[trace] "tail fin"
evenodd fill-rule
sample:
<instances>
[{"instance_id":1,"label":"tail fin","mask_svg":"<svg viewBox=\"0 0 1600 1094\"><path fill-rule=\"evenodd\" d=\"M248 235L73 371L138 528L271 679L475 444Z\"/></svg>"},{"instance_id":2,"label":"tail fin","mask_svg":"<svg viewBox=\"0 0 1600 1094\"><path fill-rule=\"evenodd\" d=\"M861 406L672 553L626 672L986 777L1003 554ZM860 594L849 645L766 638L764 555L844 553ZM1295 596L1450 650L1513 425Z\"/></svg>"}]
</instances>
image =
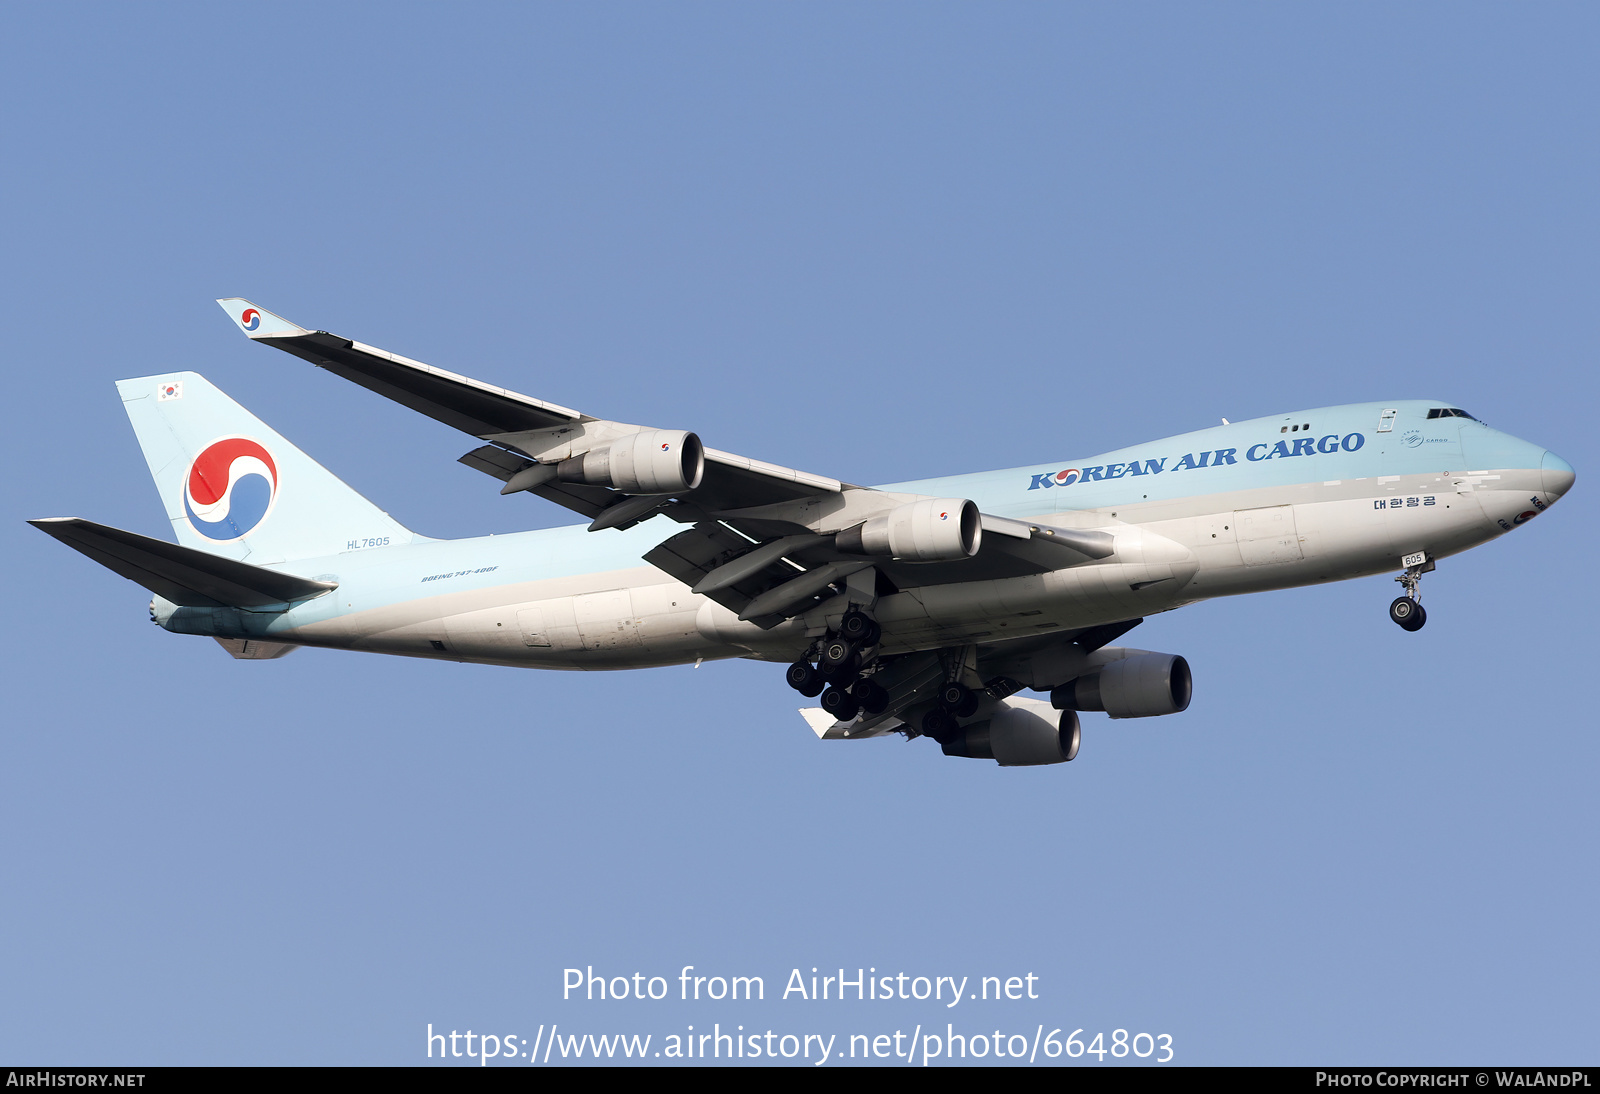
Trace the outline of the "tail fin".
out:
<instances>
[{"instance_id":1,"label":"tail fin","mask_svg":"<svg viewBox=\"0 0 1600 1094\"><path fill-rule=\"evenodd\" d=\"M196 373L186 372L118 381L118 389L180 544L258 565L337 554L356 547L406 544L418 538Z\"/></svg>"}]
</instances>

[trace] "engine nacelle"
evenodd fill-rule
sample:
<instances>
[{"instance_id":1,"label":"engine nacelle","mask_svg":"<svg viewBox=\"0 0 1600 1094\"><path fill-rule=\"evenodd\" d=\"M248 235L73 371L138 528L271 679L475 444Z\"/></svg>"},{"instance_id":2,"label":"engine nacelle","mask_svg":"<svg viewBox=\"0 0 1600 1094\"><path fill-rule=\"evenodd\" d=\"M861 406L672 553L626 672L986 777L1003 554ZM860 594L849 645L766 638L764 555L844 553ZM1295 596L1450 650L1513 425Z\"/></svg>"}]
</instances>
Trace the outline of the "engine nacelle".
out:
<instances>
[{"instance_id":1,"label":"engine nacelle","mask_svg":"<svg viewBox=\"0 0 1600 1094\"><path fill-rule=\"evenodd\" d=\"M1051 701L1054 708L1084 711L1104 711L1114 718L1148 717L1178 713L1186 709L1192 697L1192 677L1188 664L1182 656L1158 653L1142 653L1109 663L1094 673L1077 678L1052 690Z\"/></svg>"},{"instance_id":2,"label":"engine nacelle","mask_svg":"<svg viewBox=\"0 0 1600 1094\"><path fill-rule=\"evenodd\" d=\"M1078 751L1080 736L1079 720L1075 711L1063 710L1058 719L1047 718L1034 710L1003 702L990 719L964 727L954 738L941 746L945 755L995 760L1002 766L1031 766L1059 763L1073 759ZM1029 707L1044 705L1030 702Z\"/></svg>"},{"instance_id":3,"label":"engine nacelle","mask_svg":"<svg viewBox=\"0 0 1600 1094\"><path fill-rule=\"evenodd\" d=\"M894 558L909 562L955 561L971 557L979 551L982 534L981 516L974 502L964 499L927 499L902 505L852 528L839 532L836 538L837 548L848 553Z\"/></svg>"},{"instance_id":4,"label":"engine nacelle","mask_svg":"<svg viewBox=\"0 0 1600 1094\"><path fill-rule=\"evenodd\" d=\"M694 433L680 430L643 430L559 463L556 476L560 481L610 487L634 495L677 494L699 486L704 470L704 451L702 443Z\"/></svg>"}]
</instances>

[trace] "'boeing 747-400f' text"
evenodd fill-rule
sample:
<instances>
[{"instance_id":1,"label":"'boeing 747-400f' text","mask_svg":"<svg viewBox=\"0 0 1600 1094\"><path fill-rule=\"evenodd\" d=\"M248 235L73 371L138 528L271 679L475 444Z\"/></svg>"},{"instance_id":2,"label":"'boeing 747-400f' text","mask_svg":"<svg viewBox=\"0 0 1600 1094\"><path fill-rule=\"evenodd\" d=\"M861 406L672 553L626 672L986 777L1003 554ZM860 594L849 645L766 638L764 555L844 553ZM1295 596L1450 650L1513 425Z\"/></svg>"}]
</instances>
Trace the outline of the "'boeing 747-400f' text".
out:
<instances>
[{"instance_id":1,"label":"'boeing 747-400f' text","mask_svg":"<svg viewBox=\"0 0 1600 1094\"><path fill-rule=\"evenodd\" d=\"M589 524L458 541L430 539L408 531L194 372L121 380L119 390L180 545L69 517L32 521L35 526L153 592L151 618L170 632L212 636L238 659L275 658L304 645L550 669L619 669L741 657L787 664L788 685L821 704L801 711L819 737L856 739L893 732L933 738L947 754L1028 766L1072 760L1079 749L1079 710L1126 718L1181 713L1190 702L1191 674L1184 657L1112 645L1149 615L1210 598L1400 571L1390 619L1412 632L1425 623L1418 582L1439 560L1495 538L1542 513L1573 485L1574 469L1550 451L1493 429L1445 401L1401 400L1323 408L1234 423L1062 463L868 488L704 447L695 432L624 424L541 401L282 319L240 298L218 302L244 332L479 439L461 461L503 483L501 494L529 492L579 513Z\"/></svg>"}]
</instances>

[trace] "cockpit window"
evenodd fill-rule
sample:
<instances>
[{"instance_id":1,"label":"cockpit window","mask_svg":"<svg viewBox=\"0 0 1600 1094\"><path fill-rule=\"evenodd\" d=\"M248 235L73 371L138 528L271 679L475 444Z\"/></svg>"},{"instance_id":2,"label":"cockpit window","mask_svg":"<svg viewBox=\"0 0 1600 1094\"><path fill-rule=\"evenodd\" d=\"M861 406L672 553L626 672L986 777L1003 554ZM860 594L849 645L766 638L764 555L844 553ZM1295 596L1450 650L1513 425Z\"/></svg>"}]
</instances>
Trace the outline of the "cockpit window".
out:
<instances>
[{"instance_id":1,"label":"cockpit window","mask_svg":"<svg viewBox=\"0 0 1600 1094\"><path fill-rule=\"evenodd\" d=\"M1427 415L1429 419L1459 417L1477 421L1475 417L1462 409L1454 408L1431 408Z\"/></svg>"}]
</instances>

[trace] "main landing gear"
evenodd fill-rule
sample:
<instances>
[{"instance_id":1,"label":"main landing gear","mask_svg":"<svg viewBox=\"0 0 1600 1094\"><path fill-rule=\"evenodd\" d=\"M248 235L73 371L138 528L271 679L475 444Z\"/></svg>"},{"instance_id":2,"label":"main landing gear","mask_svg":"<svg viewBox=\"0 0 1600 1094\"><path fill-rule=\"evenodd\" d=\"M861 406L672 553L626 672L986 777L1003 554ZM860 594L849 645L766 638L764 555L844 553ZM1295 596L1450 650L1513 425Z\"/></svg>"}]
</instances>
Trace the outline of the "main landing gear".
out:
<instances>
[{"instance_id":1,"label":"main landing gear","mask_svg":"<svg viewBox=\"0 0 1600 1094\"><path fill-rule=\"evenodd\" d=\"M797 661L788 668L786 678L791 687L807 697L821 696L820 704L826 712L842 722L849 721L861 713L876 715L887 709L890 697L886 689L862 674L873 664L862 655L875 647L882 633L879 625L863 612L852 610L843 616L838 633L828 635L817 650L817 662L814 667L808 660Z\"/></svg>"},{"instance_id":2,"label":"main landing gear","mask_svg":"<svg viewBox=\"0 0 1600 1094\"><path fill-rule=\"evenodd\" d=\"M1388 610L1392 621L1409 632L1420 630L1426 623L1427 615L1420 601L1420 581L1422 574L1435 568L1432 560L1422 555L1406 556L1403 562L1411 563L1403 573L1395 578L1405 590L1404 594L1393 601Z\"/></svg>"},{"instance_id":3,"label":"main landing gear","mask_svg":"<svg viewBox=\"0 0 1600 1094\"><path fill-rule=\"evenodd\" d=\"M976 712L980 704L980 696L961 682L952 680L942 686L937 695L938 707L922 716L921 732L943 746L955 739L961 728L959 720L969 717Z\"/></svg>"}]
</instances>

